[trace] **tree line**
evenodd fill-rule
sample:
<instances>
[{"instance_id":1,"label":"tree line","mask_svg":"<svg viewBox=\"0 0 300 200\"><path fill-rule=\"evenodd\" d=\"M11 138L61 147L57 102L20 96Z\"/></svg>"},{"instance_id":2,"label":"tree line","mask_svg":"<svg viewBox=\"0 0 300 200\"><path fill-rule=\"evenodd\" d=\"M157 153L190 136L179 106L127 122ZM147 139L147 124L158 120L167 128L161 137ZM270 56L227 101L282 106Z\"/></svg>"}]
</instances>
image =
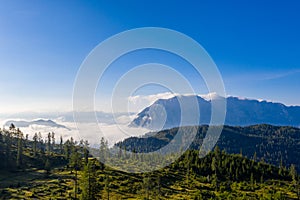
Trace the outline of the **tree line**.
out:
<instances>
[{"instance_id":1,"label":"tree line","mask_svg":"<svg viewBox=\"0 0 300 200\"><path fill-rule=\"evenodd\" d=\"M85 200L102 198L111 199L111 191L117 187L120 190L124 190L116 182L120 181L119 172L110 168L103 163L112 160L111 154L116 154L118 159L117 162L122 162L130 167L134 167L129 161L135 162L136 160L147 161L151 160L160 162L159 154L149 157L142 155L130 154L136 152L137 150L126 149L126 145L121 146L118 152L113 152L114 148L109 148L106 140L102 137L99 142L100 146L97 150L89 147L89 142L82 140L78 142L71 137L64 142L62 136L57 140L54 132L47 133L44 139L41 133L36 133L31 140L12 124L8 129L0 129L0 157L4 161L0 163L2 170L20 171L31 168L44 169L49 176L54 169L61 169L69 171L73 178L73 184L74 188L73 193L69 197L73 199L81 199ZM280 180L290 183L291 190L298 194L299 199L299 177L295 165L287 167L281 162L280 166L276 166L268 164L263 160L257 158L256 152L249 158L244 157L242 151L238 154L228 154L223 150L216 146L213 152L200 159L199 155L199 151L191 149L187 151L176 161L170 165L157 171L135 175L140 179L132 180L128 179L127 191L136 194L142 193L143 199L159 199L160 196L169 194L166 189L179 180L191 188L197 179L204 183L210 184L213 190L218 192L229 191L234 187L245 187L250 191L254 191L260 187L260 185L270 180ZM195 199L210 198L214 198L214 192L204 193L195 194ZM120 177L125 180L129 175L125 173ZM167 155L165 159L172 159L173 155ZM239 183L247 183L246 187ZM174 174L179 175L174 180ZM133 184L138 180L139 184ZM90 154L92 150L94 157Z\"/></svg>"}]
</instances>

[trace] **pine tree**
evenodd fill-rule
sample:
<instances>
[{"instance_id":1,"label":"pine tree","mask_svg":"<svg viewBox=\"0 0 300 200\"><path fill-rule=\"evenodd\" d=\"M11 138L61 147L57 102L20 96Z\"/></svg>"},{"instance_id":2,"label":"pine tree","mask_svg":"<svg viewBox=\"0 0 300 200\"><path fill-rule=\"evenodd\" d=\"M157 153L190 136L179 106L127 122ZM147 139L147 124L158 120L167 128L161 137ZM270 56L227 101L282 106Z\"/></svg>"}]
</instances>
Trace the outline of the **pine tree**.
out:
<instances>
[{"instance_id":1,"label":"pine tree","mask_svg":"<svg viewBox=\"0 0 300 200\"><path fill-rule=\"evenodd\" d=\"M51 151L51 134L49 131L47 139L47 154L50 155Z\"/></svg>"},{"instance_id":2,"label":"pine tree","mask_svg":"<svg viewBox=\"0 0 300 200\"><path fill-rule=\"evenodd\" d=\"M75 146L72 150L71 157L69 163L71 167L75 170L79 170L81 166L81 158L79 153L76 147Z\"/></svg>"},{"instance_id":3,"label":"pine tree","mask_svg":"<svg viewBox=\"0 0 300 200\"><path fill-rule=\"evenodd\" d=\"M52 145L52 150L54 150L55 144L55 133L53 132L51 133Z\"/></svg>"},{"instance_id":4,"label":"pine tree","mask_svg":"<svg viewBox=\"0 0 300 200\"><path fill-rule=\"evenodd\" d=\"M89 164L88 163L89 152L88 148L89 144L87 140L84 142L84 157L85 165Z\"/></svg>"},{"instance_id":5,"label":"pine tree","mask_svg":"<svg viewBox=\"0 0 300 200\"><path fill-rule=\"evenodd\" d=\"M43 151L43 139L41 134L39 131L38 136L39 149L42 151Z\"/></svg>"},{"instance_id":6,"label":"pine tree","mask_svg":"<svg viewBox=\"0 0 300 200\"><path fill-rule=\"evenodd\" d=\"M290 168L290 175L292 179L292 183L294 186L297 185L297 172L294 164L292 164Z\"/></svg>"},{"instance_id":7,"label":"pine tree","mask_svg":"<svg viewBox=\"0 0 300 200\"><path fill-rule=\"evenodd\" d=\"M214 157L212 158L211 169L214 174L212 176L212 184L215 189L218 189L218 181L217 172L218 168L217 159L216 160L217 155L219 152L219 150L217 146L215 149Z\"/></svg>"},{"instance_id":8,"label":"pine tree","mask_svg":"<svg viewBox=\"0 0 300 200\"><path fill-rule=\"evenodd\" d=\"M103 136L100 141L99 158L100 163L102 171L104 168L104 164L107 158L107 154L108 148L107 143L104 138Z\"/></svg>"},{"instance_id":9,"label":"pine tree","mask_svg":"<svg viewBox=\"0 0 300 200\"><path fill-rule=\"evenodd\" d=\"M23 136L22 132L18 129L17 128L18 140L18 145L17 154L16 165L19 169L21 167L22 163L23 146Z\"/></svg>"},{"instance_id":10,"label":"pine tree","mask_svg":"<svg viewBox=\"0 0 300 200\"><path fill-rule=\"evenodd\" d=\"M279 169L279 175L282 176L283 176L284 169L282 155L281 157Z\"/></svg>"},{"instance_id":11,"label":"pine tree","mask_svg":"<svg viewBox=\"0 0 300 200\"><path fill-rule=\"evenodd\" d=\"M77 188L78 188L77 181L77 173L81 166L81 159L80 155L77 150L75 146L72 148L72 152L70 160L70 165L73 170L75 170L75 175L74 182L75 180L74 189L75 199L77 199L77 191L78 193Z\"/></svg>"},{"instance_id":12,"label":"pine tree","mask_svg":"<svg viewBox=\"0 0 300 200\"><path fill-rule=\"evenodd\" d=\"M71 144L70 140L67 140L64 144L64 154L66 159L69 160L70 159L71 151Z\"/></svg>"},{"instance_id":13,"label":"pine tree","mask_svg":"<svg viewBox=\"0 0 300 200\"><path fill-rule=\"evenodd\" d=\"M15 136L16 130L16 128L14 124L12 122L9 127L9 131L11 132L13 136Z\"/></svg>"},{"instance_id":14,"label":"pine tree","mask_svg":"<svg viewBox=\"0 0 300 200\"><path fill-rule=\"evenodd\" d=\"M63 154L63 139L61 135L60 138L60 154Z\"/></svg>"},{"instance_id":15,"label":"pine tree","mask_svg":"<svg viewBox=\"0 0 300 200\"><path fill-rule=\"evenodd\" d=\"M26 134L24 143L24 147L27 148L27 144L29 139L28 138L29 136L30 135Z\"/></svg>"},{"instance_id":16,"label":"pine tree","mask_svg":"<svg viewBox=\"0 0 300 200\"><path fill-rule=\"evenodd\" d=\"M33 148L34 156L36 156L37 150L37 144L38 136L36 132L33 137Z\"/></svg>"},{"instance_id":17,"label":"pine tree","mask_svg":"<svg viewBox=\"0 0 300 200\"><path fill-rule=\"evenodd\" d=\"M6 157L5 161L5 165L6 167L10 167L11 163L10 160L11 162L11 156L12 158L11 153L12 139L12 135L10 131L6 131L5 129L3 130L5 137L5 143L6 145L5 152Z\"/></svg>"},{"instance_id":18,"label":"pine tree","mask_svg":"<svg viewBox=\"0 0 300 200\"><path fill-rule=\"evenodd\" d=\"M72 147L75 145L75 142L72 136L70 139L70 143Z\"/></svg>"},{"instance_id":19,"label":"pine tree","mask_svg":"<svg viewBox=\"0 0 300 200\"><path fill-rule=\"evenodd\" d=\"M0 143L4 142L3 141L3 134L1 128L0 129Z\"/></svg>"},{"instance_id":20,"label":"pine tree","mask_svg":"<svg viewBox=\"0 0 300 200\"><path fill-rule=\"evenodd\" d=\"M84 168L82 175L79 181L79 184L82 192L81 193L80 199L85 200L93 200L97 199L97 195L100 189L98 183L97 183L95 166L93 162L92 161L88 161L88 163Z\"/></svg>"}]
</instances>

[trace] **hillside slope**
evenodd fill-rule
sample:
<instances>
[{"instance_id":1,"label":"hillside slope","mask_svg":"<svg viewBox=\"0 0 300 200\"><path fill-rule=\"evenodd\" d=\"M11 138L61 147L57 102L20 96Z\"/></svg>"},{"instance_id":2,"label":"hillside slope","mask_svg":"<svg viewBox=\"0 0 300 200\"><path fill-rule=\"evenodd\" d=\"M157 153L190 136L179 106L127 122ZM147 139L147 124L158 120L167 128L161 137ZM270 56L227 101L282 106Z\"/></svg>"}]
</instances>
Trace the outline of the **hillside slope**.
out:
<instances>
[{"instance_id":1,"label":"hillside slope","mask_svg":"<svg viewBox=\"0 0 300 200\"><path fill-rule=\"evenodd\" d=\"M292 127L282 127L263 124L261 125L257 125L245 127L240 127L224 126L223 130L217 144L222 149L223 149L228 153L238 154L242 152L243 156L251 158L256 154L256 160L264 160L265 162L279 166L281 162L286 166L289 166L294 163L299 171L300 167L300 129ZM174 128L152 133L146 137L132 137L116 144L118 146L126 147L127 150L133 150L139 152L148 152L157 150L169 143L173 139L179 128ZM198 129L195 139L189 148L193 149L199 149L205 136L208 127L207 125L193 127ZM191 127L183 127L183 130L186 130L186 134L188 134Z\"/></svg>"}]
</instances>

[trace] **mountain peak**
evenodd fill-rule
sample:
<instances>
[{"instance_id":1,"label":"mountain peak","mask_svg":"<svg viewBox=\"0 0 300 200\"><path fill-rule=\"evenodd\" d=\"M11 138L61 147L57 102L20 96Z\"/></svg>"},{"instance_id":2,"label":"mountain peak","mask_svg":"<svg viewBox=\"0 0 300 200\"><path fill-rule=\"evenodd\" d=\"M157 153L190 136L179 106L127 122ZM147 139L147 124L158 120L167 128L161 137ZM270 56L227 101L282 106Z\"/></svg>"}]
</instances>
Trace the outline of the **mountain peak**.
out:
<instances>
[{"instance_id":1,"label":"mountain peak","mask_svg":"<svg viewBox=\"0 0 300 200\"><path fill-rule=\"evenodd\" d=\"M215 92L211 92L213 93L210 93L202 95L197 95L200 96L202 98L207 101L216 100L223 98L225 98Z\"/></svg>"},{"instance_id":2,"label":"mountain peak","mask_svg":"<svg viewBox=\"0 0 300 200\"><path fill-rule=\"evenodd\" d=\"M242 126L257 124L285 125L289 126L300 127L300 106L286 106L283 104L244 98L230 96L226 98L215 93L211 93L206 95L177 95L168 99L159 99L149 106L142 110L130 124L132 126L137 126L145 128L157 130L163 128L163 129L189 125L195 125L210 124L211 116L211 101L225 98L227 105L227 112L225 121L225 125ZM186 117L182 123L181 117L181 109L180 104L184 104L186 108L190 110L191 115L195 114L195 109L190 103L191 99L196 96L197 98L200 116L199 117L199 123L195 124L191 123L193 121L188 118L193 119L194 116L185 116Z\"/></svg>"},{"instance_id":3,"label":"mountain peak","mask_svg":"<svg viewBox=\"0 0 300 200\"><path fill-rule=\"evenodd\" d=\"M17 127L23 128L24 127L28 127L32 125L49 126L47 127L63 128L69 130L70 130L69 128L63 125L57 123L52 120L48 119L49 120L42 119L39 119L31 121L19 120L10 120L5 122L4 126L10 126L8 125L13 124Z\"/></svg>"}]
</instances>

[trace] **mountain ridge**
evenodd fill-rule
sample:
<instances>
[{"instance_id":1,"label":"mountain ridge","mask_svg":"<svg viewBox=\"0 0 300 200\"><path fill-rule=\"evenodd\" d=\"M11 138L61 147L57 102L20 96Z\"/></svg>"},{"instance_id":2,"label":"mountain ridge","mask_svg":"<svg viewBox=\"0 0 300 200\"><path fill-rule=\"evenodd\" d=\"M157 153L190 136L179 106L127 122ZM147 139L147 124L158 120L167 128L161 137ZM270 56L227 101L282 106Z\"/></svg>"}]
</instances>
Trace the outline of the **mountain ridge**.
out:
<instances>
[{"instance_id":1,"label":"mountain ridge","mask_svg":"<svg viewBox=\"0 0 300 200\"><path fill-rule=\"evenodd\" d=\"M268 124L282 126L289 126L300 127L300 106L287 106L281 103L275 103L264 100L246 99L242 99L238 97L226 97L216 96L208 98L209 94L205 97L200 95L179 95L166 99L158 99L152 104L141 111L137 115L130 124L130 126L147 128L154 130L161 130L180 126L209 124L211 117L211 109L212 101L218 101L218 98L222 98L226 101L227 105L225 125L236 126L246 126L265 123ZM199 123L191 124L186 123L188 119L181 123L181 114L180 103L188 104L192 98L196 98L198 103L200 116ZM160 117L159 113L155 113L155 107L160 107L160 110L164 109L165 114L164 118ZM190 113L194 113L192 106L189 111ZM161 126L162 121L165 121L164 126ZM217 113L222 111L217 109ZM181 98L179 103L178 98Z\"/></svg>"},{"instance_id":2,"label":"mountain ridge","mask_svg":"<svg viewBox=\"0 0 300 200\"><path fill-rule=\"evenodd\" d=\"M69 130L70 130L69 128L63 125L57 123L52 120L48 119L49 120L42 119L39 119L30 121L22 120L9 120L5 122L4 126L11 126L9 125L13 124L17 127L21 127L20 128L24 127L28 127L32 125L37 125L53 127L58 128L63 128Z\"/></svg>"},{"instance_id":3,"label":"mountain ridge","mask_svg":"<svg viewBox=\"0 0 300 200\"><path fill-rule=\"evenodd\" d=\"M300 129L295 127L287 126L275 126L267 124L261 124L259 125L255 125L243 127L239 126L224 126L221 134L216 145L230 154L241 154L248 158L253 158L254 154L258 161L259 160L278 166L282 165L289 166L294 163L300 172ZM165 146L170 142L177 143L173 140L180 140L179 144L183 143L184 139L179 138L175 139L177 133L179 128L168 129L149 133L144 136L138 137L130 137L115 145L121 147L129 151L142 152L151 152L156 151ZM198 150L201 146L209 126L207 125L202 125L200 126L191 126L179 127L184 133L188 134L190 129L194 127L197 128L197 133L192 143L188 148Z\"/></svg>"}]
</instances>

